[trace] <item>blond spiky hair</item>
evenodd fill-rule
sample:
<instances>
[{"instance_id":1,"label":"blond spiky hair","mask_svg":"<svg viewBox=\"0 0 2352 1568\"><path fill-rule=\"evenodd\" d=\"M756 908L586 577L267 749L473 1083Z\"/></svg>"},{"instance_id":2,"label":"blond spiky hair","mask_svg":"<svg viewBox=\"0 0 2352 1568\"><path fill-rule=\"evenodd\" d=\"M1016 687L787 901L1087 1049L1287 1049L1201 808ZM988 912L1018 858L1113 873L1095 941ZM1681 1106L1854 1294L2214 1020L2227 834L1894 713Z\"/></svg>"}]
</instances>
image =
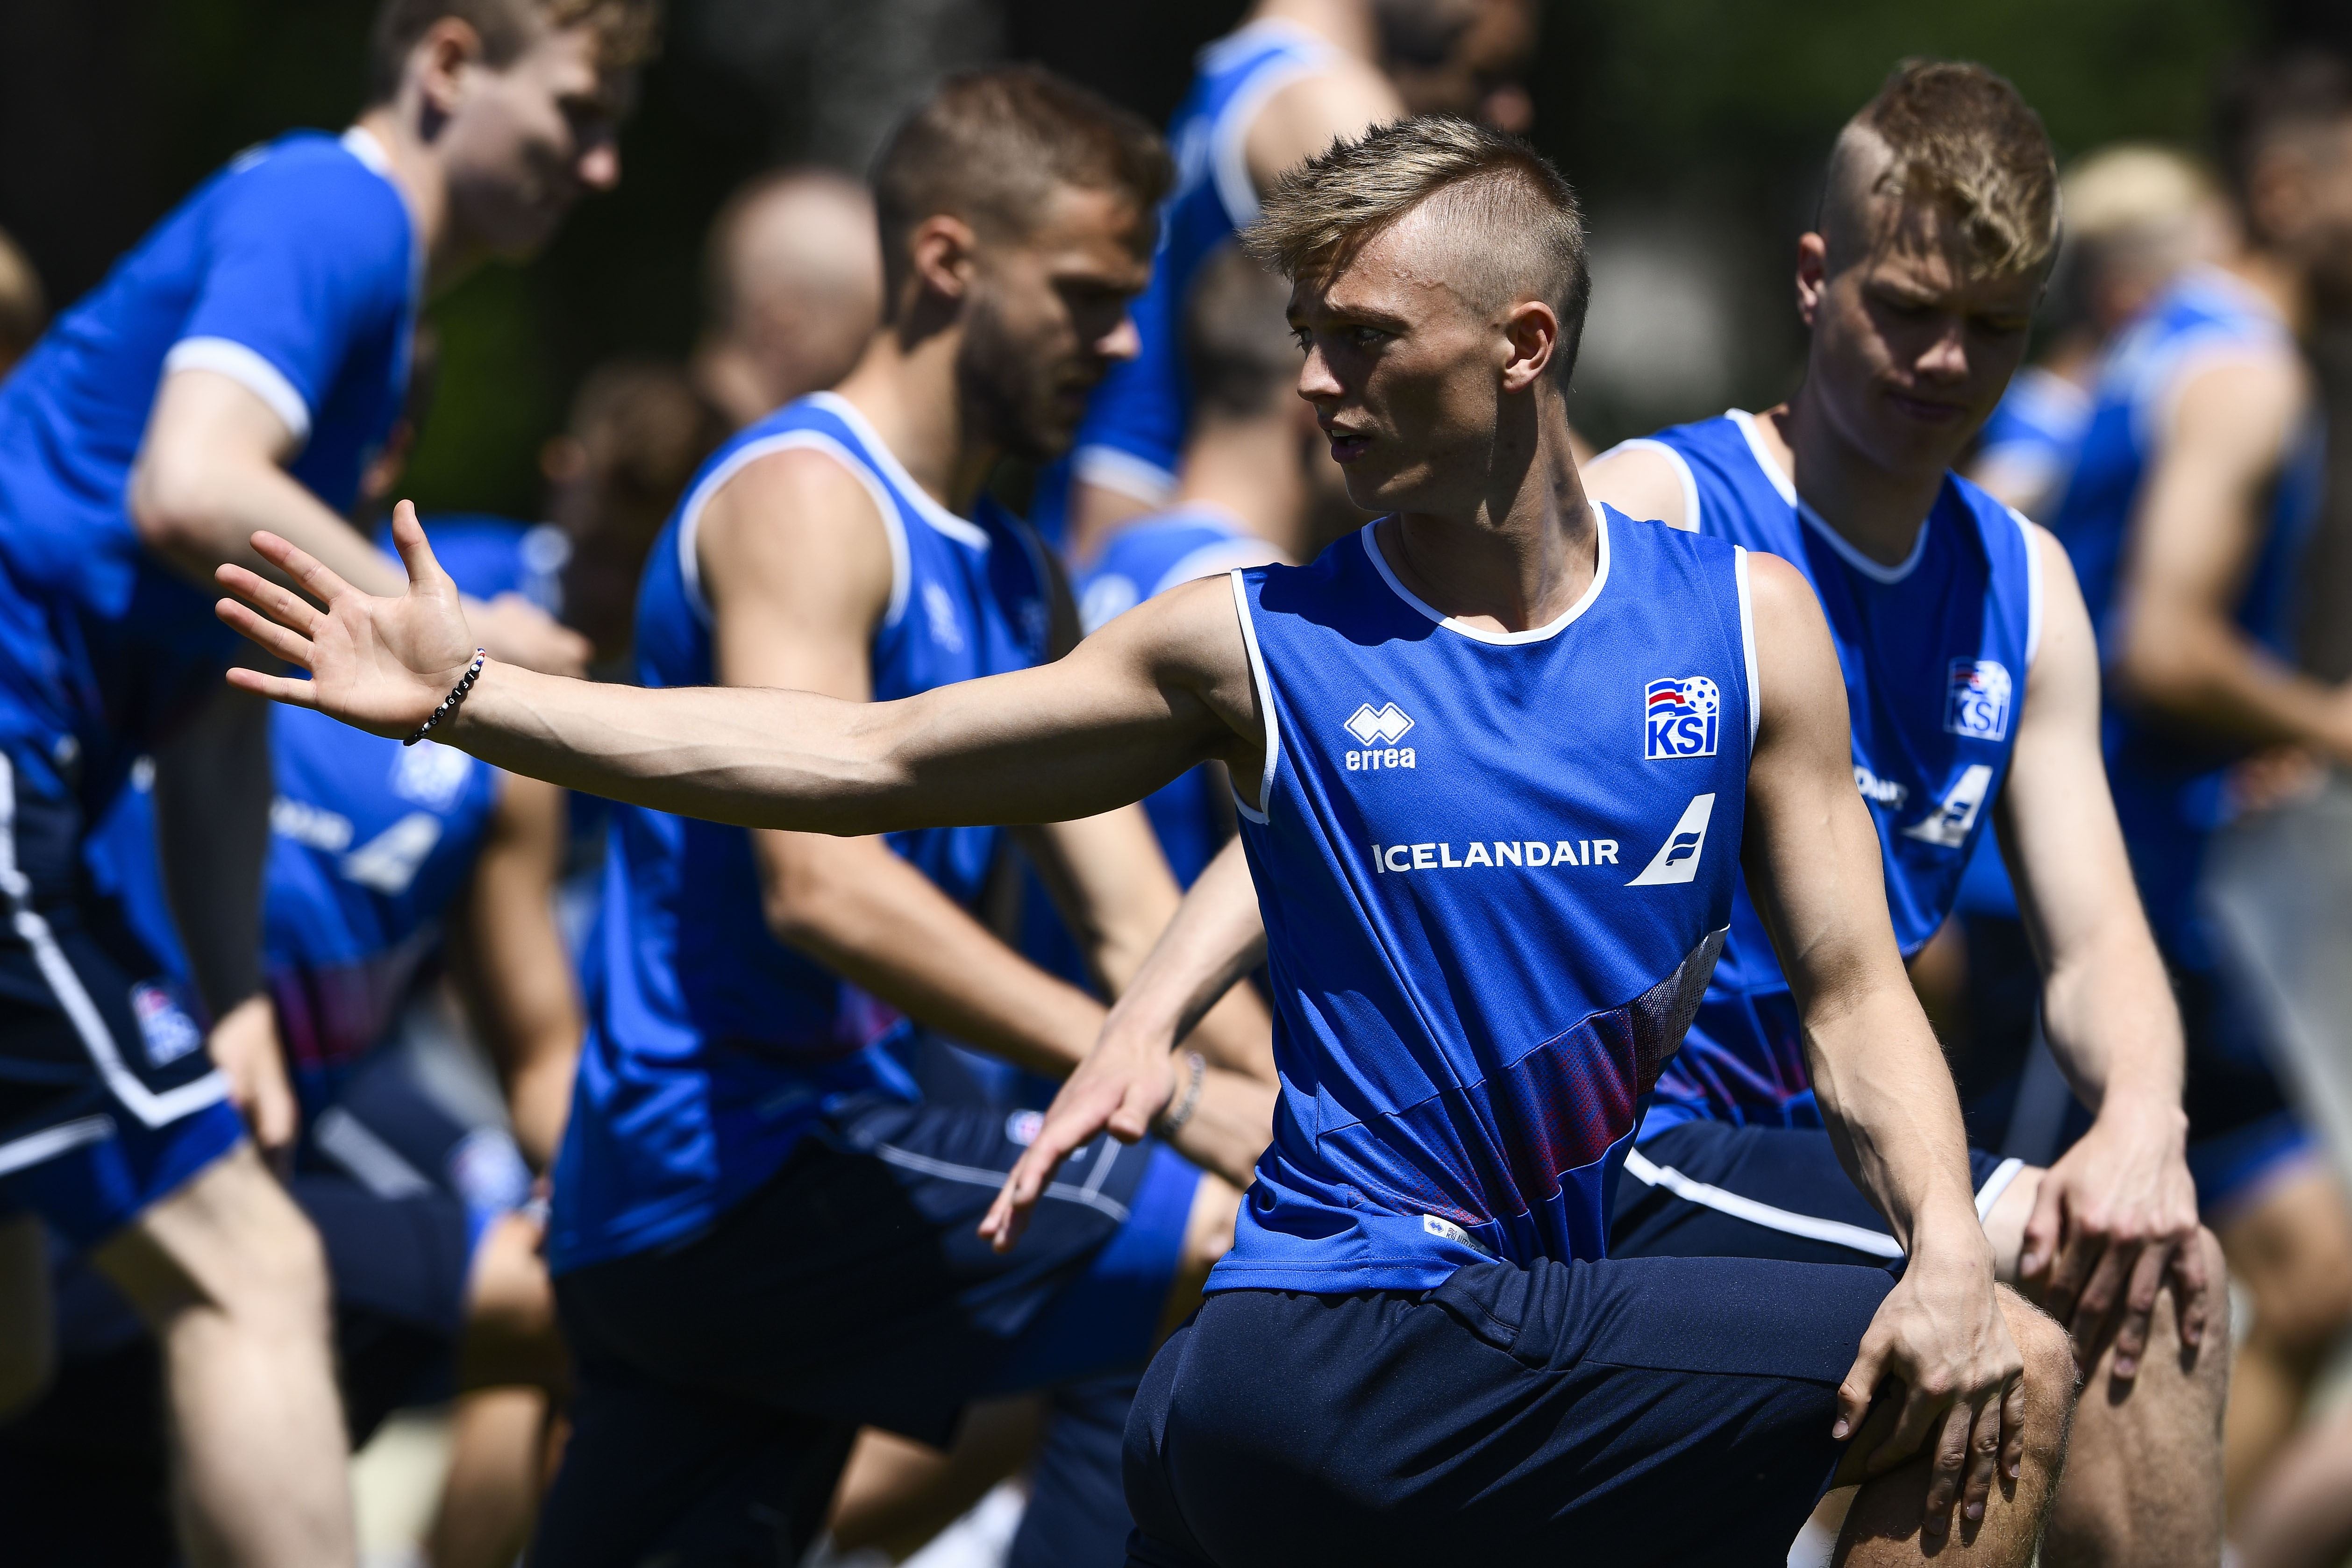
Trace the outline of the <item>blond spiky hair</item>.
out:
<instances>
[{"instance_id":1,"label":"blond spiky hair","mask_svg":"<svg viewBox=\"0 0 2352 1568\"><path fill-rule=\"evenodd\" d=\"M1293 280L1322 281L1343 270L1366 244L1424 205L1433 207L1440 231L1458 242L1446 278L1455 292L1477 309L1492 310L1518 300L1538 300L1550 306L1561 323L1561 343L1551 367L1564 383L1571 371L1591 291L1582 219L1574 191L1549 161L1519 139L1459 117L1427 114L1376 127L1359 138L1344 138L1277 178L1244 239L1249 252Z\"/></svg>"}]
</instances>

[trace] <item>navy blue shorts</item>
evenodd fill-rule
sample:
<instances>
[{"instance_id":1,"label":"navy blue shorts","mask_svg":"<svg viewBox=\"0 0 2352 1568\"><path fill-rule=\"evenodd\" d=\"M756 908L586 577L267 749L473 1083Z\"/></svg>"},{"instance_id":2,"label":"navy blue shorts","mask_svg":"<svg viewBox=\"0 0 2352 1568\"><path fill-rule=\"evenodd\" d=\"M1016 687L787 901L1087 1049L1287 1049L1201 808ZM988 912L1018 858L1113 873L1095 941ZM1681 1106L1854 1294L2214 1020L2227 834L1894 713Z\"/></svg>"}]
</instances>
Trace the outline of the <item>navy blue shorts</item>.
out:
<instances>
[{"instance_id":1,"label":"navy blue shorts","mask_svg":"<svg viewBox=\"0 0 2352 1568\"><path fill-rule=\"evenodd\" d=\"M1127 1427L1125 1490L1138 1527L1129 1562L1142 1568L1289 1568L1304 1563L1412 1566L1465 1561L1777 1565L1837 1466L1836 1391L1893 1279L1884 1269L1722 1258L1469 1265L1433 1292L1319 1295L1244 1289L1215 1294L1151 1363Z\"/></svg>"},{"instance_id":2,"label":"navy blue shorts","mask_svg":"<svg viewBox=\"0 0 2352 1568\"><path fill-rule=\"evenodd\" d=\"M2234 994L2224 974L2170 970L2184 1030L2186 1069L2183 1103L2189 1121L2187 1157L2205 1215L2218 1222L2257 1199L2271 1182L2320 1156L2319 1146L2294 1110L2270 1063L2258 1008ZM2038 1163L2048 1163L2088 1129L2091 1117L2053 1076L2045 1084L2032 1083L2025 1073L2040 1003L2040 973L2020 921L1972 914L1964 921L1969 982L1969 1023L1953 1062L1972 1142L2011 1148L2020 1121L2035 1118L2037 1109L2024 1103L2039 1092L2063 1097L2063 1103L2040 1118L2050 1127L2047 1148L2028 1151Z\"/></svg>"},{"instance_id":3,"label":"navy blue shorts","mask_svg":"<svg viewBox=\"0 0 2352 1568\"><path fill-rule=\"evenodd\" d=\"M56 1233L79 1247L95 1246L232 1149L244 1133L183 994L131 931L116 905L92 893L80 862L83 815L76 801L17 789L20 768L0 749L0 892L9 918L0 923L0 1213L31 1209Z\"/></svg>"},{"instance_id":4,"label":"navy blue shorts","mask_svg":"<svg viewBox=\"0 0 2352 1568\"><path fill-rule=\"evenodd\" d=\"M1629 1155L1616 1191L1609 1246L1612 1258L1708 1257L1769 1258L1808 1263L1895 1265L1903 1257L1899 1245L1842 1165L1826 1130L1750 1126L1699 1120L1676 1125L1643 1139ZM1970 1149L1971 1173L1980 1219L2024 1167L2022 1163Z\"/></svg>"},{"instance_id":5,"label":"navy blue shorts","mask_svg":"<svg viewBox=\"0 0 2352 1568\"><path fill-rule=\"evenodd\" d=\"M1024 1148L1035 1115L988 1106L912 1105L859 1099L836 1108L767 1184L687 1244L569 1270L555 1280L561 1313L579 1365L572 1437L541 1522L533 1562L561 1565L629 1564L664 1550L690 1563L788 1546L796 1554L814 1536L856 1426L877 1425L943 1447L969 1403L1143 1363L1178 1262L1199 1173L1163 1146L1097 1140L1066 1163L1017 1247L1001 1258L976 1236L977 1224Z\"/></svg>"}]
</instances>

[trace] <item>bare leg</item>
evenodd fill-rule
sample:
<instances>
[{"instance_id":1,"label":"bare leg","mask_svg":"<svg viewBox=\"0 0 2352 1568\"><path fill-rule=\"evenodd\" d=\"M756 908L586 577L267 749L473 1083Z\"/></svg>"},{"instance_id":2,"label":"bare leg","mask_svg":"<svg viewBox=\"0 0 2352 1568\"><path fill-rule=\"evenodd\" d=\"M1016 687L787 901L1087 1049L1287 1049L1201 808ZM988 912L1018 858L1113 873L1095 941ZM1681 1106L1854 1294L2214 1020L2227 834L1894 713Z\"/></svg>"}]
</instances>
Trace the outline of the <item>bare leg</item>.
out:
<instances>
[{"instance_id":1,"label":"bare leg","mask_svg":"<svg viewBox=\"0 0 2352 1568\"><path fill-rule=\"evenodd\" d=\"M968 1410L952 1448L945 1452L873 1427L861 1431L835 1492L828 1530L837 1548L846 1552L873 1548L898 1561L917 1551L978 1501L992 1487L1021 1467L1034 1451L1044 1421L1041 1402L1033 1394L974 1405Z\"/></svg>"},{"instance_id":2,"label":"bare leg","mask_svg":"<svg viewBox=\"0 0 2352 1568\"><path fill-rule=\"evenodd\" d=\"M453 1412L449 1464L441 1499L425 1543L426 1562L434 1568L510 1568L526 1546L541 1492L549 1400L542 1390L526 1385L478 1390L459 1397Z\"/></svg>"},{"instance_id":3,"label":"bare leg","mask_svg":"<svg viewBox=\"0 0 2352 1568\"><path fill-rule=\"evenodd\" d=\"M189 1561L198 1568L346 1568L356 1558L345 1434L331 1365L325 1266L317 1237L247 1144L241 1144L97 1250L92 1258L136 1307L163 1348L183 1533Z\"/></svg>"},{"instance_id":4,"label":"bare leg","mask_svg":"<svg viewBox=\"0 0 2352 1568\"><path fill-rule=\"evenodd\" d=\"M453 1413L451 1451L442 1498L425 1543L432 1568L509 1568L526 1544L543 1489L551 1393L563 1393L569 1371L554 1313L551 1288L538 1247L541 1226L518 1214L499 1220L481 1242L469 1283L467 1335L461 1356L460 1397Z\"/></svg>"},{"instance_id":5,"label":"bare leg","mask_svg":"<svg viewBox=\"0 0 2352 1568\"><path fill-rule=\"evenodd\" d=\"M2352 1552L2352 1413L2346 1413L2298 1434L2277 1458L2251 1500L2234 1533L2239 1568L2337 1568Z\"/></svg>"},{"instance_id":6,"label":"bare leg","mask_svg":"<svg viewBox=\"0 0 2352 1568\"><path fill-rule=\"evenodd\" d=\"M2352 1321L2352 1209L2333 1173L2316 1162L2275 1182L2242 1212L2233 1214L2214 1227L2232 1271L2252 1297L2252 1323L2241 1349L2224 1423L2226 1489L2231 1519L2237 1521L2298 1422L2310 1384L2329 1347Z\"/></svg>"},{"instance_id":7,"label":"bare leg","mask_svg":"<svg viewBox=\"0 0 2352 1568\"><path fill-rule=\"evenodd\" d=\"M1931 1467L1928 1454L1862 1486L1842 1528L1834 1562L1841 1568L1895 1568L1928 1563L2023 1568L2032 1562L2063 1459L2076 1373L2065 1331L2005 1287L2000 1296L2010 1330L2024 1358L2027 1412L2025 1451L2017 1480L1998 1479L1982 1521L1937 1538L1925 1534L1922 1521ZM1867 1426L1850 1447L1847 1464L1857 1475L1840 1473L1832 1487L1856 1479L1872 1432Z\"/></svg>"},{"instance_id":8,"label":"bare leg","mask_svg":"<svg viewBox=\"0 0 2352 1568\"><path fill-rule=\"evenodd\" d=\"M53 1373L55 1352L47 1237L43 1225L36 1215L23 1214L0 1222L0 1422L32 1405L44 1392Z\"/></svg>"}]
</instances>

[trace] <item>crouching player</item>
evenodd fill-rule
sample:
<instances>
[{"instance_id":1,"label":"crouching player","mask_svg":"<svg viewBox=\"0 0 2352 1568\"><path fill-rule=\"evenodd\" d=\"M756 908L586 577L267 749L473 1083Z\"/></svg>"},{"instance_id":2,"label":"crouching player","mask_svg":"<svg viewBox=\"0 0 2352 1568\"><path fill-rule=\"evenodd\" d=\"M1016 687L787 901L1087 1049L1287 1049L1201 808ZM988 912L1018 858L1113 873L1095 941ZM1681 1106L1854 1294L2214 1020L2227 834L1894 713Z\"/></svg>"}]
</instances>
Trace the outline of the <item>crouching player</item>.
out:
<instances>
[{"instance_id":1,"label":"crouching player","mask_svg":"<svg viewBox=\"0 0 2352 1568\"><path fill-rule=\"evenodd\" d=\"M1587 503L1569 447L1563 393L1587 294L1581 221L1565 182L1521 143L1455 120L1416 120L1334 147L1276 186L1256 236L1295 279L1291 320L1307 351L1301 379L1360 501L1394 512L1302 568L1261 567L1162 594L1055 663L870 706L788 690L612 690L482 662L412 512L397 524L413 584L402 598L371 597L281 540L256 543L328 608L228 567L223 616L313 679L234 675L239 685L396 735L423 726L499 765L742 825L853 835L929 824L1072 819L1135 799L1204 759L1229 765L1269 935L1283 1090L1271 1146L1202 1310L1155 1357L1128 1430L1138 1563L1423 1563L1482 1550L1712 1563L1780 1552L1825 1485L1869 1479L1844 1528L1848 1562L2028 1562L2059 1460L2074 1379L2064 1332L2000 1286L1975 1208L1958 1103L1891 937L1874 832L1853 787L1844 692L1814 594L1785 563ZM1912 1260L1905 1272L1751 1258L1607 1258L1608 1198L1649 1089L1699 1002L1744 863L1792 975L1825 1121ZM1116 1121L1130 1136L1183 1089L1166 1056L1112 1044L1073 1078L988 1223L1002 1242L1065 1154ZM1712 752L1652 759L1638 745L1645 692L1664 676L1714 689ZM1364 731L1410 726L1413 765L1363 769Z\"/></svg>"}]
</instances>

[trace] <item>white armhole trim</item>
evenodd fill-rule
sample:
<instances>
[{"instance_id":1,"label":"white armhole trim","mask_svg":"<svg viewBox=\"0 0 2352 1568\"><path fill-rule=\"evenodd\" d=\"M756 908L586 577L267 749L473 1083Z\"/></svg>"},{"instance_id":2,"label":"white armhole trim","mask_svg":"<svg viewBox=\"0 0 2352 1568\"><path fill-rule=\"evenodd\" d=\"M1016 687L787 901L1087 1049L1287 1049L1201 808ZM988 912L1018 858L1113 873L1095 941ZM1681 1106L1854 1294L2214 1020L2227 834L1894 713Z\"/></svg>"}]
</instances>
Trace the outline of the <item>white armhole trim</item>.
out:
<instances>
[{"instance_id":1,"label":"white armhole trim","mask_svg":"<svg viewBox=\"0 0 2352 1568\"><path fill-rule=\"evenodd\" d=\"M681 576L691 608L707 629L714 618L700 579L698 545L699 521L705 509L719 491L749 464L782 451L799 449L817 450L833 458L865 487L881 519L891 553L892 583L883 626L894 626L903 615L908 595L911 567L904 521L890 493L869 466L835 438L820 431L801 429L758 439L738 448L698 484L681 506L677 542Z\"/></svg>"},{"instance_id":2,"label":"white armhole trim","mask_svg":"<svg viewBox=\"0 0 2352 1568\"><path fill-rule=\"evenodd\" d=\"M2029 602L2025 645L2025 662L2029 673L2037 657L2043 616L2044 575L2036 528L2030 519L2013 507L2008 512L2020 528L2025 545Z\"/></svg>"},{"instance_id":3,"label":"white armhole trim","mask_svg":"<svg viewBox=\"0 0 2352 1568\"><path fill-rule=\"evenodd\" d=\"M1276 92L1300 79L1327 72L1324 59L1290 57L1269 60L1225 105L1211 130L1211 166L1219 196L1236 230L1245 227L1259 216L1259 198L1247 167L1246 135L1259 111Z\"/></svg>"},{"instance_id":4,"label":"white armhole trim","mask_svg":"<svg viewBox=\"0 0 2352 1568\"><path fill-rule=\"evenodd\" d=\"M1101 445L1090 445L1077 448L1071 456L1071 474L1075 479L1111 490L1156 509L1164 508L1175 494L1178 479L1171 470L1117 447Z\"/></svg>"},{"instance_id":5,"label":"white armhole trim","mask_svg":"<svg viewBox=\"0 0 2352 1568\"><path fill-rule=\"evenodd\" d=\"M1234 792L1236 808L1247 818L1261 825L1267 824L1272 788L1279 755L1279 728L1274 699L1249 606L1242 568L1229 574L1234 603L1250 662L1253 681L1258 696L1264 726L1265 763L1261 779L1260 808L1254 808Z\"/></svg>"},{"instance_id":6,"label":"white armhole trim","mask_svg":"<svg viewBox=\"0 0 2352 1568\"><path fill-rule=\"evenodd\" d=\"M1735 545L1735 572L1747 688L1748 737L1751 760L1760 721L1760 699L1748 550Z\"/></svg>"},{"instance_id":7,"label":"white armhole trim","mask_svg":"<svg viewBox=\"0 0 2352 1568\"><path fill-rule=\"evenodd\" d=\"M1670 444L1650 437L1638 437L1622 441L1592 460L1596 465L1621 452L1637 448L1654 451L1664 457L1673 467L1679 479L1685 508L1684 520L1675 526L1681 531L1701 532L1701 504L1694 473L1683 454Z\"/></svg>"},{"instance_id":8,"label":"white armhole trim","mask_svg":"<svg viewBox=\"0 0 2352 1568\"><path fill-rule=\"evenodd\" d=\"M162 369L165 376L183 370L203 370L224 375L256 395L289 432L298 449L306 444L311 429L311 413L302 395L278 368L256 350L227 338L202 336L179 340L165 355Z\"/></svg>"}]
</instances>

